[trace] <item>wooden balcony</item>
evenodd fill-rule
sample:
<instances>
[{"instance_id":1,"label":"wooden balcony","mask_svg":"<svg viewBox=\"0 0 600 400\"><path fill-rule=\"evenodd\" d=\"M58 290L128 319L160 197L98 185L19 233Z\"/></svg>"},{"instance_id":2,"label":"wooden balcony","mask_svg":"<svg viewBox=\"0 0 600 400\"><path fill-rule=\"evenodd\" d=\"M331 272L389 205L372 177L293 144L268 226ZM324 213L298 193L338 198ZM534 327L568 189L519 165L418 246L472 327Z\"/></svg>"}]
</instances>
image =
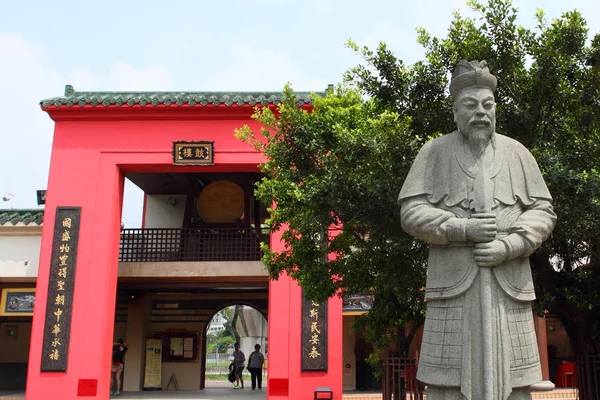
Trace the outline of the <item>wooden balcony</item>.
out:
<instances>
[{"instance_id":1,"label":"wooden balcony","mask_svg":"<svg viewBox=\"0 0 600 400\"><path fill-rule=\"evenodd\" d=\"M247 228L190 228L182 229L160 228L150 229L123 229L121 233L119 257L119 262L177 262L232 261L257 261L261 260L260 242L269 240L268 236L259 234L255 229Z\"/></svg>"}]
</instances>

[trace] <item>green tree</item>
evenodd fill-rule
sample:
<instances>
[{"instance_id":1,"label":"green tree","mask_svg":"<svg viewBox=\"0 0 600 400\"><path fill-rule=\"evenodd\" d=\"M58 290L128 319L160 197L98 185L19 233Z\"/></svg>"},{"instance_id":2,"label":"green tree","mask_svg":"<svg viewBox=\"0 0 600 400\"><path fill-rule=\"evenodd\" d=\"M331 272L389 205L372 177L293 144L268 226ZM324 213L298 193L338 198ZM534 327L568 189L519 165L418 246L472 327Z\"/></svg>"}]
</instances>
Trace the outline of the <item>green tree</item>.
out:
<instances>
[{"instance_id":1,"label":"green tree","mask_svg":"<svg viewBox=\"0 0 600 400\"><path fill-rule=\"evenodd\" d=\"M214 335L207 336L207 354L216 354L216 345L219 344L219 354L223 354L227 352L227 348L235 343L235 337L232 336L229 331L225 330L221 330Z\"/></svg>"},{"instance_id":2,"label":"green tree","mask_svg":"<svg viewBox=\"0 0 600 400\"><path fill-rule=\"evenodd\" d=\"M404 329L411 320L416 327L422 320L426 254L426 245L412 240L401 231L395 199L418 148L429 138L453 131L452 101L447 90L449 76L459 60L486 59L499 82L496 95L498 131L522 142L536 156L554 200L559 221L550 240L531 257L538 297L537 310L547 310L559 317L566 328L575 353L597 353L600 334L600 268L599 264L600 200L600 88L600 35L589 36L584 17L576 11L566 12L557 20L547 21L542 10L536 12L538 24L534 30L516 25L517 11L508 0L490 0L485 4L473 0L467 3L479 16L471 19L455 12L446 38L435 38L420 28L418 41L425 47L425 59L407 67L381 42L375 51L349 41L348 46L363 58L363 63L346 72L344 85L323 98L315 98L312 113L298 108L291 88L285 87L283 105L276 111L259 109L254 117L264 125L262 140L246 127L237 132L239 137L252 143L269 158L263 167L266 178L257 185L261 201L277 203L269 222L273 231L283 227L286 250L277 253L265 248L265 262L274 280L285 272L299 281L308 296L319 300L339 292L375 291L374 310L363 319L372 342L383 345L399 334L399 352L405 352L412 334ZM326 261L324 251L336 256Z\"/></svg>"},{"instance_id":3,"label":"green tree","mask_svg":"<svg viewBox=\"0 0 600 400\"><path fill-rule=\"evenodd\" d=\"M264 259L273 280L285 273L298 280L309 298L320 300L345 292L374 292L373 312L368 314L365 326L372 342L382 346L398 338L399 352L404 352L423 318L423 286L426 267L423 244L415 242L401 230L396 198L416 151L423 142L410 133L408 118L395 112L386 111L374 100L364 100L356 90L341 86L324 97L313 97L314 109L310 112L297 106L296 97L290 87L286 86L282 103L275 112L267 108L258 109L254 117L264 126L260 135L246 127L237 132L238 137L254 144L268 158L262 169L265 177L257 186L258 197L265 203L276 202L268 223L273 231L285 228L282 237L288 249L277 253L264 246ZM404 331L407 323L412 323L412 329Z\"/></svg>"},{"instance_id":4,"label":"green tree","mask_svg":"<svg viewBox=\"0 0 600 400\"><path fill-rule=\"evenodd\" d=\"M547 310L558 316L566 328L573 348L577 354L598 353L598 340L600 336L600 268L599 264L600 200L600 178L598 167L600 156L600 96L598 83L600 76L600 35L589 36L584 17L576 11L566 12L557 20L547 21L542 10L536 11L537 27L532 30L516 25L517 11L508 0L491 0L486 4L471 0L467 4L479 15L478 19L464 17L455 12L446 38L434 38L424 29L419 29L419 41L426 49L426 59L411 66L415 80L408 83L411 88L408 98L405 91L397 89L402 83L399 77L404 65L381 43L376 52L350 44L355 51L363 56L367 65L352 68L346 78L364 93L380 101L383 108L412 115L411 131L421 136L426 132L441 134L451 131L451 100L446 90L449 75L459 60L486 59L498 80L498 90L496 96L499 131L520 141L536 156L554 199L558 222L551 239L531 257L536 283L538 311Z\"/></svg>"}]
</instances>

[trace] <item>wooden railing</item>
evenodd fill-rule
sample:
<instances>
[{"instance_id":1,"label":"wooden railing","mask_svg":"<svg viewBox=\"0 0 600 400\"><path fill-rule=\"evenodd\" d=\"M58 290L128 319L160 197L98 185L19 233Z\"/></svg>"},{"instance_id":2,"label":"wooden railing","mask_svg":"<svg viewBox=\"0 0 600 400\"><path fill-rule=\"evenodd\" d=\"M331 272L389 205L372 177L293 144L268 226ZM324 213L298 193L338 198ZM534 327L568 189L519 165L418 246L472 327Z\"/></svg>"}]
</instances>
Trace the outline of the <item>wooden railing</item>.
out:
<instances>
[{"instance_id":1,"label":"wooden railing","mask_svg":"<svg viewBox=\"0 0 600 400\"><path fill-rule=\"evenodd\" d=\"M389 357L383 361L383 375L382 396L383 400L402 399L419 400L423 399L423 386L421 382L417 381L416 376L416 371L417 363L415 359L399 357Z\"/></svg>"},{"instance_id":2,"label":"wooden railing","mask_svg":"<svg viewBox=\"0 0 600 400\"><path fill-rule=\"evenodd\" d=\"M600 400L600 354L596 354L577 357L576 366L577 377L579 393L579 400Z\"/></svg>"},{"instance_id":3,"label":"wooden railing","mask_svg":"<svg viewBox=\"0 0 600 400\"><path fill-rule=\"evenodd\" d=\"M164 262L183 261L187 262L200 261L257 261L261 259L260 241L269 239L265 236L259 236L255 229L243 228L205 228L201 229L193 228L185 229L153 228L151 229L122 229L121 236L119 258L119 262Z\"/></svg>"}]
</instances>

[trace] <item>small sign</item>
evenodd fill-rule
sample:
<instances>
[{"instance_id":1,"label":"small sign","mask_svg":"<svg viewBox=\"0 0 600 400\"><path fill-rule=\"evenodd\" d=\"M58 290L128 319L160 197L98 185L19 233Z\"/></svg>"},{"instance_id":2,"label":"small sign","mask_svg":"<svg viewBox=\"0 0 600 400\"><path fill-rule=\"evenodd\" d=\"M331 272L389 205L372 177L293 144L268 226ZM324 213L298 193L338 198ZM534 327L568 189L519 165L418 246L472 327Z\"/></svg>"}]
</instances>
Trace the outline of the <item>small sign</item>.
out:
<instances>
[{"instance_id":1,"label":"small sign","mask_svg":"<svg viewBox=\"0 0 600 400\"><path fill-rule=\"evenodd\" d=\"M302 360L301 365L302 371L328 371L328 301L320 303L306 299L303 295L302 312Z\"/></svg>"},{"instance_id":2,"label":"small sign","mask_svg":"<svg viewBox=\"0 0 600 400\"><path fill-rule=\"evenodd\" d=\"M366 312L371 310L373 304L374 298L374 294L362 293L360 294L345 294L343 297L343 312L348 312L357 311Z\"/></svg>"},{"instance_id":3,"label":"small sign","mask_svg":"<svg viewBox=\"0 0 600 400\"><path fill-rule=\"evenodd\" d=\"M40 205L45 205L46 199L46 190L38 190L36 191L37 197L37 204Z\"/></svg>"},{"instance_id":4,"label":"small sign","mask_svg":"<svg viewBox=\"0 0 600 400\"><path fill-rule=\"evenodd\" d=\"M54 227L48 293L46 308L42 353L41 372L67 372L68 355L72 312L79 230L80 225L81 207L57 207ZM84 382L84 391L91 391L90 387Z\"/></svg>"},{"instance_id":5,"label":"small sign","mask_svg":"<svg viewBox=\"0 0 600 400\"><path fill-rule=\"evenodd\" d=\"M214 165L214 142L203 141L197 142L191 142L180 141L176 142L173 142L173 165Z\"/></svg>"},{"instance_id":6,"label":"small sign","mask_svg":"<svg viewBox=\"0 0 600 400\"><path fill-rule=\"evenodd\" d=\"M162 372L161 365L163 343L161 339L146 339L145 367L143 388L146 389L161 390L161 376Z\"/></svg>"},{"instance_id":7,"label":"small sign","mask_svg":"<svg viewBox=\"0 0 600 400\"><path fill-rule=\"evenodd\" d=\"M2 289L2 296L0 302L0 316L32 316L35 303L35 288L25 288L21 289Z\"/></svg>"}]
</instances>

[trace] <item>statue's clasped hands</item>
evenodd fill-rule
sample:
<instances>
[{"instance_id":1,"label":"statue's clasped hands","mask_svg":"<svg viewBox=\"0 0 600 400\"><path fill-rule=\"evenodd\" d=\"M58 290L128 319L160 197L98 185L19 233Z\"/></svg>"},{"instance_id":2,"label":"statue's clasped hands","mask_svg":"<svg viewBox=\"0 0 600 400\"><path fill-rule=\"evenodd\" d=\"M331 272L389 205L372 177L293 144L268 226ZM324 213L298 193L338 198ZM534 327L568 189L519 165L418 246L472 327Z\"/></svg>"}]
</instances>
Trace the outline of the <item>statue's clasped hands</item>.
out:
<instances>
[{"instance_id":1,"label":"statue's clasped hands","mask_svg":"<svg viewBox=\"0 0 600 400\"><path fill-rule=\"evenodd\" d=\"M504 243L496 239L497 231L496 218L493 213L483 213L479 214L474 214L471 218L467 220L466 227L466 233L468 241L476 243L473 250L474 258L478 266L483 267L493 267L498 265L505 261L508 255L506 247Z\"/></svg>"}]
</instances>

